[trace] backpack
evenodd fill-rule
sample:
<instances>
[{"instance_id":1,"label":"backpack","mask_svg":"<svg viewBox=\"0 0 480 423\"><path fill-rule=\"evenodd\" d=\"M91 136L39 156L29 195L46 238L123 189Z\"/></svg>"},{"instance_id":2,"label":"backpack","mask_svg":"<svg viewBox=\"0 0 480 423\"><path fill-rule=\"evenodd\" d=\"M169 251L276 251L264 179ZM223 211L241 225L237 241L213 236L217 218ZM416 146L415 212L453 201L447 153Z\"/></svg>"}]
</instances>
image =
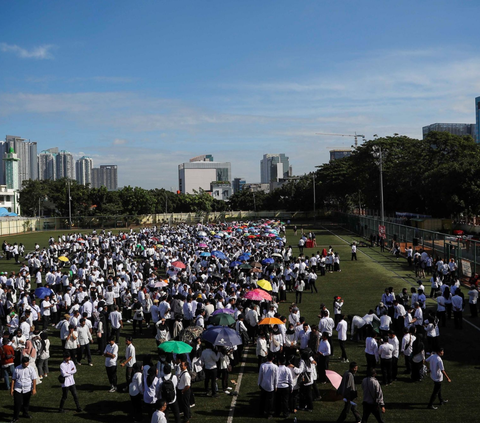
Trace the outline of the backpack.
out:
<instances>
[{"instance_id":1,"label":"backpack","mask_svg":"<svg viewBox=\"0 0 480 423\"><path fill-rule=\"evenodd\" d=\"M166 380L163 376L162 379L163 381L161 390L162 398L168 403L172 403L175 399L175 388L173 382L171 378Z\"/></svg>"}]
</instances>

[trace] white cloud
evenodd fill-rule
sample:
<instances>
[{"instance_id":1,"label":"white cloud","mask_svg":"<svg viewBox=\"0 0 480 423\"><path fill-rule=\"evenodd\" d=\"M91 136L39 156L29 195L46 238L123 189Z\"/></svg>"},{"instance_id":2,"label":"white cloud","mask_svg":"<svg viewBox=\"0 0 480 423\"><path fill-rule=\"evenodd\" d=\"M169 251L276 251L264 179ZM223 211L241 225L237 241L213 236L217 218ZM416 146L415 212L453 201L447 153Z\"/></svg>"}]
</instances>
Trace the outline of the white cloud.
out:
<instances>
[{"instance_id":1,"label":"white cloud","mask_svg":"<svg viewBox=\"0 0 480 423\"><path fill-rule=\"evenodd\" d=\"M122 139L117 138L112 141L113 146L114 145L123 145L127 144L127 140L123 139Z\"/></svg>"},{"instance_id":2,"label":"white cloud","mask_svg":"<svg viewBox=\"0 0 480 423\"><path fill-rule=\"evenodd\" d=\"M9 52L13 53L19 57L29 59L27 58L40 59L53 59L53 55L50 51L56 47L53 45L43 45L35 47L30 50L28 50L17 45L12 45L5 43L0 43L0 51L5 52Z\"/></svg>"}]
</instances>

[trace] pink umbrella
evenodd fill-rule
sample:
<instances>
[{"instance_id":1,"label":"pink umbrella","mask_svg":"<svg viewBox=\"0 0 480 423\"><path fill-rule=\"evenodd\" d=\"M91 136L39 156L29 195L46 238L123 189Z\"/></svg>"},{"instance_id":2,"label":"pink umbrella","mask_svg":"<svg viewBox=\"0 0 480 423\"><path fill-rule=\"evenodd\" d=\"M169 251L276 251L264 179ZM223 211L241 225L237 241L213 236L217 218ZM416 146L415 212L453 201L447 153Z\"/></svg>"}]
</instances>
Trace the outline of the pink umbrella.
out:
<instances>
[{"instance_id":1,"label":"pink umbrella","mask_svg":"<svg viewBox=\"0 0 480 423\"><path fill-rule=\"evenodd\" d=\"M326 370L326 375L330 381L331 384L337 389L338 389L340 385L342 380L342 376L335 372L330 370Z\"/></svg>"},{"instance_id":2,"label":"pink umbrella","mask_svg":"<svg viewBox=\"0 0 480 423\"><path fill-rule=\"evenodd\" d=\"M259 294L253 291L250 291L245 294L245 298L249 299L253 301L261 301L265 298Z\"/></svg>"},{"instance_id":3,"label":"pink umbrella","mask_svg":"<svg viewBox=\"0 0 480 423\"><path fill-rule=\"evenodd\" d=\"M159 281L154 284L154 287L158 288L162 288L168 286L168 285L169 284L164 281Z\"/></svg>"},{"instance_id":4,"label":"pink umbrella","mask_svg":"<svg viewBox=\"0 0 480 423\"><path fill-rule=\"evenodd\" d=\"M255 289L251 291L250 292L254 293L259 296L263 299L267 300L268 301L272 301L272 298L270 294L269 294L265 291L261 289Z\"/></svg>"},{"instance_id":5,"label":"pink umbrella","mask_svg":"<svg viewBox=\"0 0 480 423\"><path fill-rule=\"evenodd\" d=\"M207 244L203 243L200 243L198 246L201 248L207 248L208 247Z\"/></svg>"},{"instance_id":6,"label":"pink umbrella","mask_svg":"<svg viewBox=\"0 0 480 423\"><path fill-rule=\"evenodd\" d=\"M177 268L184 269L186 268L186 266L183 262L179 261L176 261L172 263L172 266Z\"/></svg>"}]
</instances>

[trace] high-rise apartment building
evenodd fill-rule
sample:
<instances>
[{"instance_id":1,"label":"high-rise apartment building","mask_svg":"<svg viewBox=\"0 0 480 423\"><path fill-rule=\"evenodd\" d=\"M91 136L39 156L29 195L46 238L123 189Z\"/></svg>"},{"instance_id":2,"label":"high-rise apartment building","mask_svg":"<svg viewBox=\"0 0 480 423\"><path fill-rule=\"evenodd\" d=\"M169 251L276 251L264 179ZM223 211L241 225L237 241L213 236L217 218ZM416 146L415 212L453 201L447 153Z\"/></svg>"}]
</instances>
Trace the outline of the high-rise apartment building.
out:
<instances>
[{"instance_id":1,"label":"high-rise apartment building","mask_svg":"<svg viewBox=\"0 0 480 423\"><path fill-rule=\"evenodd\" d=\"M233 193L235 194L243 190L244 187L246 183L246 180L242 178L234 178L232 183Z\"/></svg>"},{"instance_id":2,"label":"high-rise apartment building","mask_svg":"<svg viewBox=\"0 0 480 423\"><path fill-rule=\"evenodd\" d=\"M8 152L12 148L18 156L19 162L19 185L22 186L23 181L31 179L34 180L38 179L37 150L37 143L29 141L20 137L13 135L7 135L5 142L6 146L0 149L0 153ZM0 180L5 183L5 167L3 162L0 169Z\"/></svg>"},{"instance_id":3,"label":"high-rise apartment building","mask_svg":"<svg viewBox=\"0 0 480 423\"><path fill-rule=\"evenodd\" d=\"M281 154L264 154L263 158L260 163L261 177L261 184L269 184L273 182L277 182L281 179L286 178L292 175L292 170L289 164L289 158L285 156L282 152Z\"/></svg>"},{"instance_id":4,"label":"high-rise apartment building","mask_svg":"<svg viewBox=\"0 0 480 423\"><path fill-rule=\"evenodd\" d=\"M73 156L69 151L62 150L55 156L56 170L56 179L66 178L71 179L75 179L75 173L74 160Z\"/></svg>"},{"instance_id":5,"label":"high-rise apartment building","mask_svg":"<svg viewBox=\"0 0 480 423\"><path fill-rule=\"evenodd\" d=\"M99 188L105 186L109 190L118 190L118 169L117 165L102 165L98 168L92 168L92 188Z\"/></svg>"},{"instance_id":6,"label":"high-rise apartment building","mask_svg":"<svg viewBox=\"0 0 480 423\"><path fill-rule=\"evenodd\" d=\"M52 148L48 150L45 150L40 152L38 156L38 176L39 180L57 180L56 167L56 154L51 152Z\"/></svg>"},{"instance_id":7,"label":"high-rise apartment building","mask_svg":"<svg viewBox=\"0 0 480 423\"><path fill-rule=\"evenodd\" d=\"M76 179L78 183L83 185L92 184L92 180L93 160L88 157L84 156L80 158L80 159L76 161Z\"/></svg>"},{"instance_id":8,"label":"high-rise apartment building","mask_svg":"<svg viewBox=\"0 0 480 423\"><path fill-rule=\"evenodd\" d=\"M477 143L480 143L480 97L476 97L475 100L475 106L476 126L476 134L475 138Z\"/></svg>"},{"instance_id":9,"label":"high-rise apartment building","mask_svg":"<svg viewBox=\"0 0 480 423\"><path fill-rule=\"evenodd\" d=\"M214 162L212 155L206 155L202 156L198 156L187 163L178 164L179 184L179 189L182 194L192 194L196 191L212 191L211 183L223 182L230 184L231 182L231 163L227 162Z\"/></svg>"}]
</instances>

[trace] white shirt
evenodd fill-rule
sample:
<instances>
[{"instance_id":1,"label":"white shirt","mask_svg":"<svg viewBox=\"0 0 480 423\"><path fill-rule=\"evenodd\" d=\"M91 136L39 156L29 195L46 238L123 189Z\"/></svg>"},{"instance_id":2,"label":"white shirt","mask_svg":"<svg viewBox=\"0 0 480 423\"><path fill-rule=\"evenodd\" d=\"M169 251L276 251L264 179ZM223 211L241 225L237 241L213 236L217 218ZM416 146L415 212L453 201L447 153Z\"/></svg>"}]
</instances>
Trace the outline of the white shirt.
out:
<instances>
[{"instance_id":1,"label":"white shirt","mask_svg":"<svg viewBox=\"0 0 480 423\"><path fill-rule=\"evenodd\" d=\"M118 345L114 343L113 345L109 343L106 347L104 351L104 353L110 353L114 355L113 359L110 357L106 357L105 362L105 366L108 367L113 367L117 365L118 353Z\"/></svg>"},{"instance_id":2,"label":"white shirt","mask_svg":"<svg viewBox=\"0 0 480 423\"><path fill-rule=\"evenodd\" d=\"M272 392L275 390L278 383L278 367L271 362L266 362L261 365L258 380L258 385L264 390L268 392Z\"/></svg>"},{"instance_id":3,"label":"white shirt","mask_svg":"<svg viewBox=\"0 0 480 423\"><path fill-rule=\"evenodd\" d=\"M69 360L69 362L68 363L64 361L61 363L60 368L61 375L65 377L65 380L61 387L67 387L71 386L75 384L74 378L73 374L74 375L77 371L76 367L73 361Z\"/></svg>"},{"instance_id":4,"label":"white shirt","mask_svg":"<svg viewBox=\"0 0 480 423\"><path fill-rule=\"evenodd\" d=\"M443 380L443 375L442 370L443 372L444 368L443 362L441 358L438 354L433 353L426 361L429 365L431 373L431 379L435 382L442 382Z\"/></svg>"},{"instance_id":5,"label":"white shirt","mask_svg":"<svg viewBox=\"0 0 480 423\"><path fill-rule=\"evenodd\" d=\"M24 368L22 364L16 367L12 376L12 380L14 380L14 390L20 393L26 393L31 391L33 387L33 382L36 378L36 373L34 367L29 365Z\"/></svg>"},{"instance_id":6,"label":"white shirt","mask_svg":"<svg viewBox=\"0 0 480 423\"><path fill-rule=\"evenodd\" d=\"M346 341L347 339L347 323L345 320L341 320L338 324L336 328L336 330L338 333L338 339L341 341Z\"/></svg>"},{"instance_id":7,"label":"white shirt","mask_svg":"<svg viewBox=\"0 0 480 423\"><path fill-rule=\"evenodd\" d=\"M125 355L126 360L128 360L131 356L131 360L130 360L126 363L126 367L133 367L133 366L136 362L136 353L135 348L133 344L129 344L128 346L127 344Z\"/></svg>"}]
</instances>

